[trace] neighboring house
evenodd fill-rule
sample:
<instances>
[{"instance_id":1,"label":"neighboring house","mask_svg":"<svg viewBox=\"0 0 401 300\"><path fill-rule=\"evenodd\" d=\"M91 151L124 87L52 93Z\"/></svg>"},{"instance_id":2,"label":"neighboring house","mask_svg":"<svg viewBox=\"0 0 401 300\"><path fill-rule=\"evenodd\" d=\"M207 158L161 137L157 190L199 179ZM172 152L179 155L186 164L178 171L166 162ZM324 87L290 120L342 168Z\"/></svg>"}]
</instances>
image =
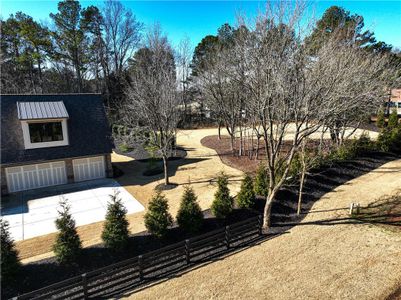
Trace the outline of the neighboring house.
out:
<instances>
[{"instance_id":1,"label":"neighboring house","mask_svg":"<svg viewBox=\"0 0 401 300\"><path fill-rule=\"evenodd\" d=\"M386 112L384 113L389 114L394 109L398 110L397 111L398 116L401 116L401 89L392 89L391 92L389 100L386 104Z\"/></svg>"},{"instance_id":2,"label":"neighboring house","mask_svg":"<svg viewBox=\"0 0 401 300\"><path fill-rule=\"evenodd\" d=\"M55 95L0 95L1 117L1 193L3 194L43 187L82 181L112 176L111 155L113 144L110 130L100 94L59 94Z\"/></svg>"}]
</instances>

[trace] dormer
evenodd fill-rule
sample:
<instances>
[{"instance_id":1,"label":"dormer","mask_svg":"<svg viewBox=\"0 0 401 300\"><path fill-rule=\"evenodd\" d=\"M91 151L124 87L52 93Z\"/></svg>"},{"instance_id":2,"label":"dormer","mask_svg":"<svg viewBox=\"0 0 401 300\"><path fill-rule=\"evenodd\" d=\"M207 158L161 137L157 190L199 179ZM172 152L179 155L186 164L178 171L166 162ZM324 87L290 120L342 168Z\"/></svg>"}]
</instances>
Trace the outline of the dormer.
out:
<instances>
[{"instance_id":1,"label":"dormer","mask_svg":"<svg viewBox=\"0 0 401 300\"><path fill-rule=\"evenodd\" d=\"M21 123L25 149L31 149L51 147L66 146L69 144L67 123L69 116L64 104L61 100L56 102L17 102L17 106L18 118Z\"/></svg>"}]
</instances>

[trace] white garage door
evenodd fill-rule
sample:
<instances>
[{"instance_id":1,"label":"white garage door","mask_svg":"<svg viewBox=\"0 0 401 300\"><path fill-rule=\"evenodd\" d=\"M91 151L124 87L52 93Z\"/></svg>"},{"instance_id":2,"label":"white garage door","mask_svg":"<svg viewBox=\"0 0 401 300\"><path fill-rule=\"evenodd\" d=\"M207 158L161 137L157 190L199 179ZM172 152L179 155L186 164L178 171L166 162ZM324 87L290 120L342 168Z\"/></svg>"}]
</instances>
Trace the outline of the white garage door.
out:
<instances>
[{"instance_id":1,"label":"white garage door","mask_svg":"<svg viewBox=\"0 0 401 300\"><path fill-rule=\"evenodd\" d=\"M104 156L99 156L97 157L93 157L73 160L74 177L75 181L82 181L100 178L105 178L105 173Z\"/></svg>"},{"instance_id":2,"label":"white garage door","mask_svg":"<svg viewBox=\"0 0 401 300\"><path fill-rule=\"evenodd\" d=\"M7 182L9 192L14 192L38 188L43 187L63 184L67 183L67 180L65 164L62 160L61 162L56 162L15 167L6 168L6 172Z\"/></svg>"}]
</instances>

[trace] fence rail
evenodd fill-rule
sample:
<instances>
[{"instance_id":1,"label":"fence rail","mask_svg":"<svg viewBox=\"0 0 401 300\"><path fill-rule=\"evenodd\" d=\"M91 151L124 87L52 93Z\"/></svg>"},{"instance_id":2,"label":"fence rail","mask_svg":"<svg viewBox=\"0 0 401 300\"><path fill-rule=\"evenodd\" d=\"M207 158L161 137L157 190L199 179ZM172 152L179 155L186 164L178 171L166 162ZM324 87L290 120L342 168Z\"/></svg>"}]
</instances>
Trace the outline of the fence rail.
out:
<instances>
[{"instance_id":1,"label":"fence rail","mask_svg":"<svg viewBox=\"0 0 401 300\"><path fill-rule=\"evenodd\" d=\"M226 251L233 247L239 247L262 234L262 217L259 215L237 223L164 247L160 249L101 268L51 285L29 293L14 297L15 300L30 299L83 299L108 297L109 296L128 289L134 289L138 286L178 270L180 270Z\"/></svg>"}]
</instances>

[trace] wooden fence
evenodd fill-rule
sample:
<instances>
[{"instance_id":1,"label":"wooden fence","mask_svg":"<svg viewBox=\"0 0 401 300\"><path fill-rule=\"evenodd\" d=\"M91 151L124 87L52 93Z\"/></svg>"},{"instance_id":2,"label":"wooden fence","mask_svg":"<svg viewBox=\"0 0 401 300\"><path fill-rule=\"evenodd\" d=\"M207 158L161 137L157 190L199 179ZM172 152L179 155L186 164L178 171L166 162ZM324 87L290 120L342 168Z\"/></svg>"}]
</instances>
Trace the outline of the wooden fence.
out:
<instances>
[{"instance_id":1,"label":"wooden fence","mask_svg":"<svg viewBox=\"0 0 401 300\"><path fill-rule=\"evenodd\" d=\"M73 299L106 298L124 291L133 290L137 287L150 281L162 278L166 275L182 270L190 266L208 259L212 257L228 251L232 248L240 247L258 237L262 234L262 217L259 215L237 223L200 235L124 261L77 276L26 294L15 297L12 299Z\"/></svg>"}]
</instances>

